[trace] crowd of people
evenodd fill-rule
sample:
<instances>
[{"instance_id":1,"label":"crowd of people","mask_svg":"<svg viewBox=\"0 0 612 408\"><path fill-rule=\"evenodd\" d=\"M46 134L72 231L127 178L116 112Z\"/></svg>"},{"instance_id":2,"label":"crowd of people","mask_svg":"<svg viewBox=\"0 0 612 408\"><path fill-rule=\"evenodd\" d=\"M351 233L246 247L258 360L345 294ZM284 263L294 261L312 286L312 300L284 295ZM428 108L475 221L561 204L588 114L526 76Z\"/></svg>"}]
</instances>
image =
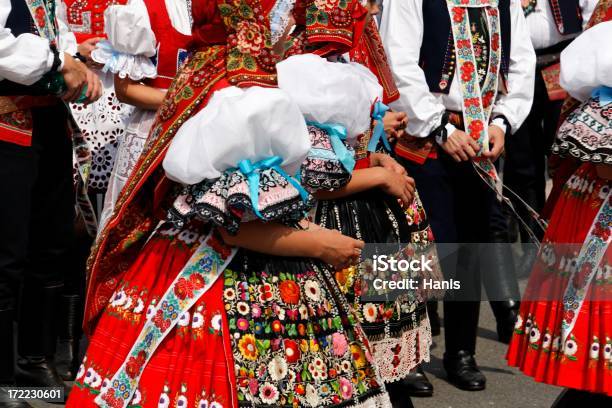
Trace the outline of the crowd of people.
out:
<instances>
[{"instance_id":1,"label":"crowd of people","mask_svg":"<svg viewBox=\"0 0 612 408\"><path fill-rule=\"evenodd\" d=\"M610 271L612 139L612 0L0 0L0 387L58 387L66 390L66 407L412 407L411 397L432 397L435 392L422 367L430 358L431 339L444 331L444 367L449 382L463 391L484 391L487 381L475 359L482 286L495 316L499 341L508 344L507 362L536 380L561 387L555 407L609 406L612 401L612 275ZM426 259L433 267L391 277L461 282L458 290L374 290L371 256L385 253L405 259ZM524 271L531 273L522 301L516 276ZM25 400L3 398L6 408L30 407ZM511 243L526 242L518 259ZM437 309L443 302L443 325Z\"/></svg>"}]
</instances>

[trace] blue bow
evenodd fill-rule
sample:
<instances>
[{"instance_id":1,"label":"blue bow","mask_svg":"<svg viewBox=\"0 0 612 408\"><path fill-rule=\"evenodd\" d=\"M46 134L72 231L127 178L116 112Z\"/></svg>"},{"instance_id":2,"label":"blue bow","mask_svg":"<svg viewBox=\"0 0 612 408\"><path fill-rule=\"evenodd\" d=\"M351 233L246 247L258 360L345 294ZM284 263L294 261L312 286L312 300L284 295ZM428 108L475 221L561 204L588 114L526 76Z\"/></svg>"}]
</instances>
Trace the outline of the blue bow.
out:
<instances>
[{"instance_id":1,"label":"blue bow","mask_svg":"<svg viewBox=\"0 0 612 408\"><path fill-rule=\"evenodd\" d=\"M599 97L601 106L604 106L609 104L612 103L612 88L606 86L602 86L597 88L592 92L592 96L595 97Z\"/></svg>"},{"instance_id":2,"label":"blue bow","mask_svg":"<svg viewBox=\"0 0 612 408\"><path fill-rule=\"evenodd\" d=\"M252 204L254 213L261 219L265 219L258 209L259 201L259 190L260 172L269 169L274 169L291 184L296 188L304 202L308 201L309 194L299 183L285 172L280 166L283 160L280 156L272 156L253 163L248 159L241 160L238 164L239 170L247 177L250 193L251 202Z\"/></svg>"},{"instance_id":3,"label":"blue bow","mask_svg":"<svg viewBox=\"0 0 612 408\"><path fill-rule=\"evenodd\" d=\"M115 68L117 64L118 58L121 54L120 52L116 51L108 40L103 40L96 44L97 48L103 49L111 54L111 58L107 61L102 69L103 72L106 73L110 71L113 72L113 68Z\"/></svg>"},{"instance_id":4,"label":"blue bow","mask_svg":"<svg viewBox=\"0 0 612 408\"><path fill-rule=\"evenodd\" d=\"M368 151L375 152L378 145L378 142L382 139L384 147L387 151L391 151L391 147L387 139L384 129L383 118L387 112L390 108L381 102L377 101L374 106L373 112L371 117L378 122L375 127L371 138L368 145Z\"/></svg>"},{"instance_id":5,"label":"blue bow","mask_svg":"<svg viewBox=\"0 0 612 408\"><path fill-rule=\"evenodd\" d=\"M308 125L314 126L324 131L328 134L335 156L329 154L328 150L312 148L311 151L311 155L319 158L328 159L337 159L350 174L352 172L355 166L354 152L349 151L343 142L347 139L347 130L343 125L330 123L307 122Z\"/></svg>"}]
</instances>

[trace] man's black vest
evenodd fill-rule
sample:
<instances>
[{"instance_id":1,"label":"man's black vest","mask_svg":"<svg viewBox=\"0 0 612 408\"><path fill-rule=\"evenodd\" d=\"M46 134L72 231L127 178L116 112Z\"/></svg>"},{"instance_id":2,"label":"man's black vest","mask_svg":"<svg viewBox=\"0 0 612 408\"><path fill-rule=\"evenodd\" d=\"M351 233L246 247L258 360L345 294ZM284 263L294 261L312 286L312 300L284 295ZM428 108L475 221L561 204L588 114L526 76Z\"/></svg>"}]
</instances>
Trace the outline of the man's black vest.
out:
<instances>
[{"instance_id":1,"label":"man's black vest","mask_svg":"<svg viewBox=\"0 0 612 408\"><path fill-rule=\"evenodd\" d=\"M579 0L549 0L550 7L558 30L560 34L566 35L578 33L582 31L582 26L583 20L579 2Z\"/></svg>"},{"instance_id":2,"label":"man's black vest","mask_svg":"<svg viewBox=\"0 0 612 408\"><path fill-rule=\"evenodd\" d=\"M6 28L9 28L14 36L18 36L25 33L37 34L38 32L26 3L24 0L11 0L11 10L6 22Z\"/></svg>"},{"instance_id":3,"label":"man's black vest","mask_svg":"<svg viewBox=\"0 0 612 408\"><path fill-rule=\"evenodd\" d=\"M429 88L431 92L448 94L450 90L455 71L455 50L451 26L451 22L446 0L423 0L423 16L424 30L419 63L424 72ZM502 53L500 71L503 77L507 79L510 58L511 38L511 31L510 0L499 0L499 6Z\"/></svg>"}]
</instances>

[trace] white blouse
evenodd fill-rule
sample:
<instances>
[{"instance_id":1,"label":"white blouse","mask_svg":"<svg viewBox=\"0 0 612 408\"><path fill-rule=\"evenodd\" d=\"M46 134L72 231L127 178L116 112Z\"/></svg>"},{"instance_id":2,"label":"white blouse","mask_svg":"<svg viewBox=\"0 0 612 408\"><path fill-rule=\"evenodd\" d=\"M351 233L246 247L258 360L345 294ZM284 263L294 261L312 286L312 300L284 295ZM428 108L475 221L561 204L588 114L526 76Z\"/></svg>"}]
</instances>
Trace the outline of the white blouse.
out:
<instances>
[{"instance_id":1,"label":"white blouse","mask_svg":"<svg viewBox=\"0 0 612 408\"><path fill-rule=\"evenodd\" d=\"M526 18L527 24L535 50L544 49L576 36L576 34L570 35L564 35L560 34L555 22L550 5L549 0L539 0L533 13L529 14ZM579 4L582 12L583 22L583 28L587 24L599 0L579 0Z\"/></svg>"},{"instance_id":2,"label":"white blouse","mask_svg":"<svg viewBox=\"0 0 612 408\"><path fill-rule=\"evenodd\" d=\"M587 99L595 88L602 86L612 87L612 48L608 46L602 46L602 42L612 40L612 21L598 24L583 33L572 42L561 54L561 69L560 84L571 95L582 102Z\"/></svg>"},{"instance_id":3,"label":"white blouse","mask_svg":"<svg viewBox=\"0 0 612 408\"><path fill-rule=\"evenodd\" d=\"M152 29L147 9L143 0L131 0L125 5L111 5L105 12L105 31L109 40L98 43L97 49L92 52L92 59L101 64L105 64L105 68L123 78L128 77L136 81L146 78L152 78L157 75L156 68L150 58L156 54L157 46L157 40ZM165 0L165 4L172 26L181 33L187 35L191 35L191 26L190 11L186 0Z\"/></svg>"},{"instance_id":4,"label":"white blouse","mask_svg":"<svg viewBox=\"0 0 612 408\"><path fill-rule=\"evenodd\" d=\"M33 34L26 33L16 37L12 34L10 29L6 28L6 22L11 10L11 0L0 0L0 80L5 79L25 85L30 85L41 79L43 75L49 71L53 64L54 57L49 47L49 42L45 39ZM65 7L62 2L56 4L59 30L58 41L61 62L63 67L64 52L71 54L76 54L76 41L74 35L68 31L68 27L65 23Z\"/></svg>"},{"instance_id":5,"label":"white blouse","mask_svg":"<svg viewBox=\"0 0 612 408\"><path fill-rule=\"evenodd\" d=\"M445 110L462 111L462 98L456 72L448 95L444 94L431 93L427 84L423 70L418 66L424 30L422 0L386 0L382 18L381 34L395 79L400 92L400 99L390 104L393 109L406 112L409 119L406 131L411 135L419 137L426 137L440 125ZM533 101L536 56L529 36L520 0L511 0L511 14L512 32L507 93L499 92L493 107L493 116L504 115L511 126L511 131L516 132L528 115ZM449 135L456 129L448 123L447 129ZM495 123L502 127L502 123Z\"/></svg>"}]
</instances>

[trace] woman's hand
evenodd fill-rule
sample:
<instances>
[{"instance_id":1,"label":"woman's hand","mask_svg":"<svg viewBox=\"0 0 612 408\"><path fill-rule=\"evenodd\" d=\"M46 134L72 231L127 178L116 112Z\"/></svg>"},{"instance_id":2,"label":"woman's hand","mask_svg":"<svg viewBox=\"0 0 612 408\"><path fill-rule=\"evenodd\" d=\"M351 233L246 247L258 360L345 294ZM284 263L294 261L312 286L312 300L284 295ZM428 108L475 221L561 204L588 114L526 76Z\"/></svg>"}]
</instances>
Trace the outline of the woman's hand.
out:
<instances>
[{"instance_id":1,"label":"woman's hand","mask_svg":"<svg viewBox=\"0 0 612 408\"><path fill-rule=\"evenodd\" d=\"M406 113L402 112L387 111L383 119L384 130L390 140L394 139L396 140L404 136L407 123L407 117Z\"/></svg>"},{"instance_id":2,"label":"woman's hand","mask_svg":"<svg viewBox=\"0 0 612 408\"><path fill-rule=\"evenodd\" d=\"M339 231L321 228L309 233L316 234L316 238L317 246L315 250L315 257L332 266L337 270L343 269L351 265L359 263L361 253L364 246L364 242L347 236L342 235Z\"/></svg>"},{"instance_id":3,"label":"woman's hand","mask_svg":"<svg viewBox=\"0 0 612 408\"><path fill-rule=\"evenodd\" d=\"M384 153L370 153L370 167L382 167L395 173L402 175L407 175L406 169L401 165L393 158L389 155Z\"/></svg>"},{"instance_id":4,"label":"woman's hand","mask_svg":"<svg viewBox=\"0 0 612 408\"><path fill-rule=\"evenodd\" d=\"M415 186L415 180L405 174L400 174L382 167L379 167L379 172L378 176L380 188L385 192L401 200L404 206L407 206L411 204L414 198Z\"/></svg>"},{"instance_id":5,"label":"woman's hand","mask_svg":"<svg viewBox=\"0 0 612 408\"><path fill-rule=\"evenodd\" d=\"M77 50L80 55L86 58L88 63L91 62L91 53L96 47L98 42L99 42L105 38L100 37L91 38L86 40L79 44Z\"/></svg>"}]
</instances>

